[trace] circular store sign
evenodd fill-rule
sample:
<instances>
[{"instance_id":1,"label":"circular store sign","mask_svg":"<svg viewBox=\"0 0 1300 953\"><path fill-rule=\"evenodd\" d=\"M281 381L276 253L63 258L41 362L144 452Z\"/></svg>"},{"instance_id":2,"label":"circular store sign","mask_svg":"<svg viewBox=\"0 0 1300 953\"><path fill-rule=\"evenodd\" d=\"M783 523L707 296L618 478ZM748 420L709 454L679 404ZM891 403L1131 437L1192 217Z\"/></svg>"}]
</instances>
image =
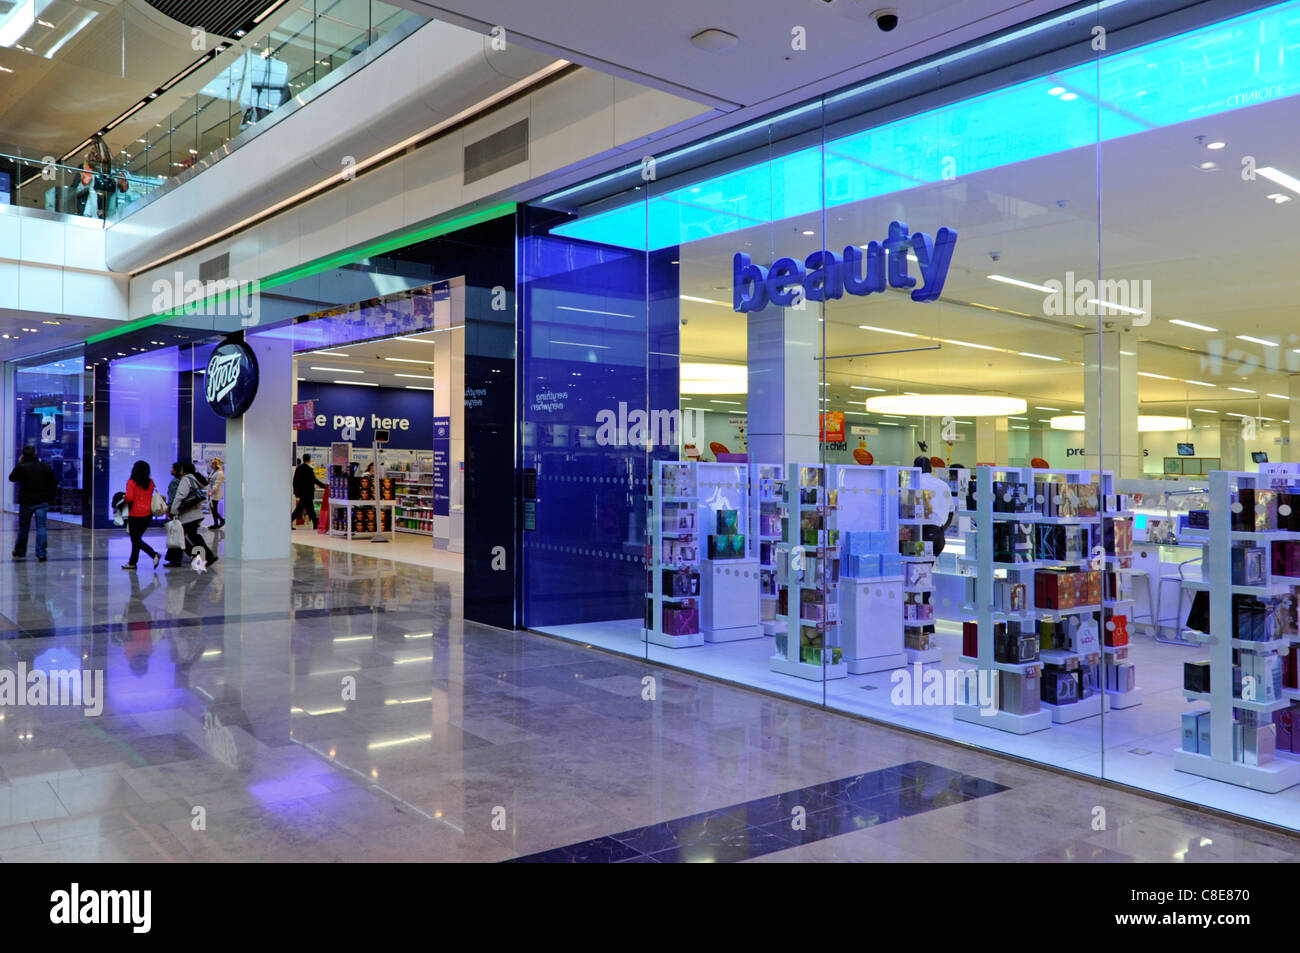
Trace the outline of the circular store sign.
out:
<instances>
[{"instance_id":1,"label":"circular store sign","mask_svg":"<svg viewBox=\"0 0 1300 953\"><path fill-rule=\"evenodd\" d=\"M212 353L206 369L205 398L208 405L219 416L229 419L238 418L246 412L255 398L258 386L259 372L257 361L252 349L241 341L227 341L218 346Z\"/></svg>"}]
</instances>

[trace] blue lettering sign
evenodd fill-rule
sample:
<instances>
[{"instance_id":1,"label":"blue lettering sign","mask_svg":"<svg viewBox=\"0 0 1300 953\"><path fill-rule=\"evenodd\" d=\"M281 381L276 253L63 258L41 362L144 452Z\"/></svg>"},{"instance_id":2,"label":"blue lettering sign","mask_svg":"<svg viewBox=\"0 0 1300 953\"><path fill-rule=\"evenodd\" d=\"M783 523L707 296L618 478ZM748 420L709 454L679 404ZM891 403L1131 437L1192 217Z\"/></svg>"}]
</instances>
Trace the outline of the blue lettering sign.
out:
<instances>
[{"instance_id":1,"label":"blue lettering sign","mask_svg":"<svg viewBox=\"0 0 1300 953\"><path fill-rule=\"evenodd\" d=\"M890 223L884 242L870 241L864 250L855 245L846 245L840 258L825 248L814 252L801 263L795 258L780 258L768 269L753 263L746 253L736 252L733 262L733 310L739 313L761 311L770 303L783 307L790 307L800 296L812 301L838 300L845 293L860 296L884 292L887 286L910 291L911 300L922 302L937 300L942 292L957 240L957 231L942 226L932 238L924 232L909 233L907 224L895 221ZM915 256L923 284L917 288L917 278L909 273L909 251Z\"/></svg>"}]
</instances>

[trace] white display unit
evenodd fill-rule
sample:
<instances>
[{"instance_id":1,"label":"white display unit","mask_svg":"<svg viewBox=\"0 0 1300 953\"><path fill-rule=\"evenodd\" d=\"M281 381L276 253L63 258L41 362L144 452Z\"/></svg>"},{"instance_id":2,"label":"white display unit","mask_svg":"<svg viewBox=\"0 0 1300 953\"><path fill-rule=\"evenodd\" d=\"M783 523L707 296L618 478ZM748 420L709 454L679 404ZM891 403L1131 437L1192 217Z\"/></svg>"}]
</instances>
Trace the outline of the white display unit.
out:
<instances>
[{"instance_id":1,"label":"white display unit","mask_svg":"<svg viewBox=\"0 0 1300 953\"><path fill-rule=\"evenodd\" d=\"M846 563L841 534L840 619L840 640L847 669L851 674L864 674L901 667L909 660L904 650L902 609L903 579L902 575L879 577L851 577L844 574ZM898 536L900 474L910 470L890 466L834 465L829 468L829 478L837 493L837 527L841 532L882 531L888 534L894 550Z\"/></svg>"},{"instance_id":2,"label":"white display unit","mask_svg":"<svg viewBox=\"0 0 1300 953\"><path fill-rule=\"evenodd\" d=\"M836 534L838 492L830 483L829 466L821 464L789 464L785 486L787 512L785 541L778 551L778 585L786 591L786 613L777 615L787 626L785 633L776 633L776 649L770 660L771 671L815 681L821 681L848 676L848 668L842 658L838 619L828 617L839 612L837 584L839 552ZM823 607L828 616L818 620L803 618L804 603ZM817 542L804 542L801 531L806 519L819 525L812 528ZM805 652L802 644L805 631L821 643ZM819 661L805 661L814 651Z\"/></svg>"},{"instance_id":3,"label":"white display unit","mask_svg":"<svg viewBox=\"0 0 1300 953\"><path fill-rule=\"evenodd\" d=\"M688 569L698 573L700 565L700 528L698 524L699 500L697 489L697 462L654 460L648 523L650 581L651 585L645 596L650 600L648 626L641 629L643 641L670 648L683 648L702 645L705 639L698 627L694 633L672 634L663 631L665 602L694 601L698 613L699 596L666 598L663 589L663 570ZM696 521L693 529L677 528L665 529L665 515L686 512ZM694 550L669 562L664 560L667 541Z\"/></svg>"},{"instance_id":4,"label":"white display unit","mask_svg":"<svg viewBox=\"0 0 1300 953\"><path fill-rule=\"evenodd\" d=\"M728 642L759 638L764 635L760 622L759 595L759 563L752 534L748 463L697 462L692 464L696 470L696 490L698 498L697 522L700 545L700 631L705 642ZM708 537L716 532L718 511L733 510L737 513L738 533L745 537L745 558L712 559L708 555Z\"/></svg>"},{"instance_id":5,"label":"white display unit","mask_svg":"<svg viewBox=\"0 0 1300 953\"><path fill-rule=\"evenodd\" d=\"M1107 596L1105 591L1106 581L1103 577L1103 623L1113 615L1125 615L1130 633L1136 629L1133 615L1136 603L1132 589L1133 557L1131 539L1128 554L1106 554L1102 556L1106 572L1117 576L1117 592L1115 596ZM1117 520L1128 520L1133 525L1134 512L1130 509L1115 509L1106 505L1107 499L1115 494L1115 477L1111 471L1103 471L1100 477L1101 495L1099 502L1103 531ZM1113 690L1103 687L1107 708L1119 710L1134 707L1142 703L1142 689L1139 685L1129 690ZM1114 647L1105 645L1103 636L1102 653L1118 661L1125 661L1128 657L1127 646ZM1121 587L1120 580L1126 580Z\"/></svg>"},{"instance_id":6,"label":"white display unit","mask_svg":"<svg viewBox=\"0 0 1300 953\"><path fill-rule=\"evenodd\" d=\"M1269 542L1300 538L1300 533L1279 531L1244 532L1231 530L1231 510L1235 490L1282 487L1294 492L1300 489L1300 477L1226 471L1210 472L1209 543L1208 563L1203 568L1203 579L1196 587L1210 591L1210 633L1204 635L1209 650L1210 686L1209 693L1182 692L1188 700L1210 705L1210 754L1175 749L1174 762L1176 770L1272 794L1300 783L1300 756L1279 750L1270 762L1256 765L1234 760L1233 709L1269 713L1289 707L1299 693L1294 689L1283 689L1282 697L1275 701L1250 701L1234 696L1233 650L1263 652L1272 644L1233 639L1233 595L1278 596L1293 593L1298 580L1271 575L1271 560L1266 558L1264 586L1232 584L1231 551L1233 541ZM1300 635L1285 635L1286 643L1300 641Z\"/></svg>"},{"instance_id":7,"label":"white display unit","mask_svg":"<svg viewBox=\"0 0 1300 953\"><path fill-rule=\"evenodd\" d=\"M393 501L379 500L332 500L330 501L331 517L329 536L344 538L351 542L355 535L352 529L351 510L356 509L376 508L376 520L377 534L395 538L390 515L390 528L386 533L383 529L383 509L393 510L394 505ZM333 511L337 509L343 509L345 529L341 530L333 528ZM375 534L362 533L371 539Z\"/></svg>"},{"instance_id":8,"label":"white display unit","mask_svg":"<svg viewBox=\"0 0 1300 953\"><path fill-rule=\"evenodd\" d=\"M924 555L911 554L903 556L904 568L903 603L933 605L934 575L937 568L937 557L928 553ZM908 619L905 613L902 622L905 639L930 632L929 646L921 648L903 645L908 664L938 663L942 658L942 651L934 637L935 619ZM899 492L895 507L895 513L900 530L904 527L923 527L928 524L926 518L913 515L902 516L899 512L903 496L911 492L919 491L920 468L898 468L897 481ZM907 576L913 571L907 567L928 564L930 568L928 585L909 581Z\"/></svg>"},{"instance_id":9,"label":"white display unit","mask_svg":"<svg viewBox=\"0 0 1300 953\"><path fill-rule=\"evenodd\" d=\"M384 476L394 479L395 502L394 525L396 531L418 535L433 536L433 486L434 469L432 456L427 454L417 457L413 452L411 457L403 462L404 469L385 468ZM415 527L398 525L399 521L415 522Z\"/></svg>"},{"instance_id":10,"label":"white display unit","mask_svg":"<svg viewBox=\"0 0 1300 953\"><path fill-rule=\"evenodd\" d=\"M753 547L750 556L758 561L759 584L760 626L764 634L770 636L786 631L786 623L777 620L776 550L783 540L782 526L786 515L786 505L780 486L784 478L784 467L779 464L754 463L750 465L750 506L749 529Z\"/></svg>"}]
</instances>

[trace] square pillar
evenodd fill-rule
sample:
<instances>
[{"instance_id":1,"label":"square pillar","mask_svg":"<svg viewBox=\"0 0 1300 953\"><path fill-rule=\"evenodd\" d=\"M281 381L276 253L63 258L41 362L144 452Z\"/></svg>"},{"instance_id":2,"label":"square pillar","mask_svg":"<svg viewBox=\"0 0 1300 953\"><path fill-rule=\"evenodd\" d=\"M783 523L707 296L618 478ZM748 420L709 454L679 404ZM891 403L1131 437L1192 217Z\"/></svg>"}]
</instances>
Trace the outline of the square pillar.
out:
<instances>
[{"instance_id":1,"label":"square pillar","mask_svg":"<svg viewBox=\"0 0 1300 953\"><path fill-rule=\"evenodd\" d=\"M258 391L246 414L226 423L226 555L245 560L288 558L290 551L291 480L293 467L292 448L293 355L291 342L263 336L246 339L257 359L259 375Z\"/></svg>"},{"instance_id":2,"label":"square pillar","mask_svg":"<svg viewBox=\"0 0 1300 953\"><path fill-rule=\"evenodd\" d=\"M770 306L761 311L748 313L748 442L751 462L776 463L811 463L820 461L819 426L821 363L814 359L820 354L818 311L811 308L800 310Z\"/></svg>"},{"instance_id":3,"label":"square pillar","mask_svg":"<svg viewBox=\"0 0 1300 953\"><path fill-rule=\"evenodd\" d=\"M1133 346L1132 338L1125 342L1125 335L1117 331L1084 334L1085 394L1084 469L1107 469L1120 478L1136 478L1142 476L1142 459L1138 425L1137 357L1120 353L1124 343Z\"/></svg>"}]
</instances>

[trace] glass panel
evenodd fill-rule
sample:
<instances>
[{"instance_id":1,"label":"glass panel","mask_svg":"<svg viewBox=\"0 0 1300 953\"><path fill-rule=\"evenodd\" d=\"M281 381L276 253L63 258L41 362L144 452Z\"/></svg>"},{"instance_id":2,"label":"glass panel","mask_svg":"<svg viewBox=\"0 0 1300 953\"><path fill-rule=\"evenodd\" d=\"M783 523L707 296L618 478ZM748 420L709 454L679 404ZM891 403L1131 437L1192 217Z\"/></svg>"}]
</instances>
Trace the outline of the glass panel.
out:
<instances>
[{"instance_id":1,"label":"glass panel","mask_svg":"<svg viewBox=\"0 0 1300 953\"><path fill-rule=\"evenodd\" d=\"M14 459L18 459L24 446L34 446L41 461L51 464L58 482L58 490L49 509L49 519L81 524L83 508L83 446L85 419L85 376L82 349L78 347L17 364L15 369L14 384L16 407Z\"/></svg>"}]
</instances>

